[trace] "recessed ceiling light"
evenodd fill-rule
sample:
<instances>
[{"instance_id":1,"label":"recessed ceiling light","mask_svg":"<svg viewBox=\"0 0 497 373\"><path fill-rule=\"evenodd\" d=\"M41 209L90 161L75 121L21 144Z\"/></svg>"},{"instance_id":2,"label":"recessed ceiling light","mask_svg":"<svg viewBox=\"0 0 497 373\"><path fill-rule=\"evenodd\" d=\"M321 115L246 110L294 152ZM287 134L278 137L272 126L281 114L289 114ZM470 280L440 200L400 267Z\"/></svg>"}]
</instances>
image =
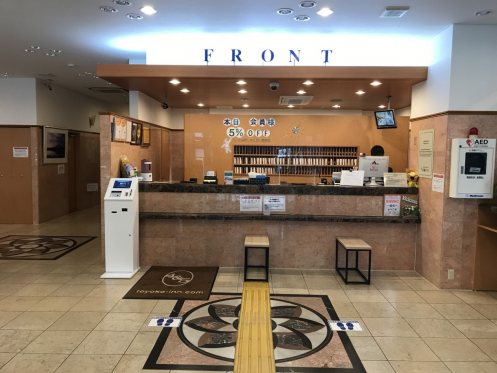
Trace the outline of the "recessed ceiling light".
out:
<instances>
[{"instance_id":1,"label":"recessed ceiling light","mask_svg":"<svg viewBox=\"0 0 497 373\"><path fill-rule=\"evenodd\" d=\"M323 8L317 12L317 14L323 17L326 17L334 13L333 12L331 9L327 8Z\"/></svg>"},{"instance_id":2,"label":"recessed ceiling light","mask_svg":"<svg viewBox=\"0 0 497 373\"><path fill-rule=\"evenodd\" d=\"M245 105L241 105L246 108L250 106L247 104L243 104Z\"/></svg>"},{"instance_id":3,"label":"recessed ceiling light","mask_svg":"<svg viewBox=\"0 0 497 373\"><path fill-rule=\"evenodd\" d=\"M378 86L382 84L382 83L378 81L375 81L371 83L369 84L373 86Z\"/></svg>"},{"instance_id":4,"label":"recessed ceiling light","mask_svg":"<svg viewBox=\"0 0 497 373\"><path fill-rule=\"evenodd\" d=\"M101 6L100 9L101 10L105 12L114 13L118 12L119 11L115 8L108 6Z\"/></svg>"},{"instance_id":5,"label":"recessed ceiling light","mask_svg":"<svg viewBox=\"0 0 497 373\"><path fill-rule=\"evenodd\" d=\"M302 8L312 8L316 6L316 3L313 1L304 1L299 4L299 6Z\"/></svg>"},{"instance_id":6,"label":"recessed ceiling light","mask_svg":"<svg viewBox=\"0 0 497 373\"><path fill-rule=\"evenodd\" d=\"M302 84L306 85L310 85L315 84L313 82L308 80L309 81L306 81Z\"/></svg>"},{"instance_id":7,"label":"recessed ceiling light","mask_svg":"<svg viewBox=\"0 0 497 373\"><path fill-rule=\"evenodd\" d=\"M199 103L197 106L203 107L205 105L203 103Z\"/></svg>"},{"instance_id":8,"label":"recessed ceiling light","mask_svg":"<svg viewBox=\"0 0 497 373\"><path fill-rule=\"evenodd\" d=\"M295 106L293 105L288 105L288 108L293 108Z\"/></svg>"},{"instance_id":9,"label":"recessed ceiling light","mask_svg":"<svg viewBox=\"0 0 497 373\"><path fill-rule=\"evenodd\" d=\"M146 13L144 14L151 15L157 13L157 10L150 6L145 6L141 8L140 7L141 12Z\"/></svg>"},{"instance_id":10,"label":"recessed ceiling light","mask_svg":"<svg viewBox=\"0 0 497 373\"><path fill-rule=\"evenodd\" d=\"M187 89L186 88L179 90L184 93L186 93L191 92Z\"/></svg>"},{"instance_id":11,"label":"recessed ceiling light","mask_svg":"<svg viewBox=\"0 0 497 373\"><path fill-rule=\"evenodd\" d=\"M76 66L72 63L68 63L67 66L70 67L74 67Z\"/></svg>"},{"instance_id":12,"label":"recessed ceiling light","mask_svg":"<svg viewBox=\"0 0 497 373\"><path fill-rule=\"evenodd\" d=\"M38 50L42 48L38 46L30 46L31 49Z\"/></svg>"},{"instance_id":13,"label":"recessed ceiling light","mask_svg":"<svg viewBox=\"0 0 497 373\"><path fill-rule=\"evenodd\" d=\"M478 16L484 16L488 15L492 13L492 11L488 10L484 10L482 11L476 12L475 15Z\"/></svg>"},{"instance_id":14,"label":"recessed ceiling light","mask_svg":"<svg viewBox=\"0 0 497 373\"><path fill-rule=\"evenodd\" d=\"M174 85L180 84L180 81L176 79L174 79L169 82L172 84L176 84Z\"/></svg>"},{"instance_id":15,"label":"recessed ceiling light","mask_svg":"<svg viewBox=\"0 0 497 373\"><path fill-rule=\"evenodd\" d=\"M90 72L85 72L86 75L92 75L92 73Z\"/></svg>"},{"instance_id":16,"label":"recessed ceiling light","mask_svg":"<svg viewBox=\"0 0 497 373\"><path fill-rule=\"evenodd\" d=\"M45 53L46 57L47 56L53 57L57 55L54 53Z\"/></svg>"},{"instance_id":17,"label":"recessed ceiling light","mask_svg":"<svg viewBox=\"0 0 497 373\"><path fill-rule=\"evenodd\" d=\"M60 50L56 50L54 49L50 51L53 53L59 54L63 52Z\"/></svg>"},{"instance_id":18,"label":"recessed ceiling light","mask_svg":"<svg viewBox=\"0 0 497 373\"><path fill-rule=\"evenodd\" d=\"M23 51L30 53L35 53L35 50L27 49L26 49Z\"/></svg>"},{"instance_id":19,"label":"recessed ceiling light","mask_svg":"<svg viewBox=\"0 0 497 373\"><path fill-rule=\"evenodd\" d=\"M296 93L299 94L305 94L306 92L302 90L300 90Z\"/></svg>"},{"instance_id":20,"label":"recessed ceiling light","mask_svg":"<svg viewBox=\"0 0 497 373\"><path fill-rule=\"evenodd\" d=\"M6 72L1 74L0 73L1 76L6 77L10 74Z\"/></svg>"},{"instance_id":21,"label":"recessed ceiling light","mask_svg":"<svg viewBox=\"0 0 497 373\"><path fill-rule=\"evenodd\" d=\"M289 15L293 13L293 9L289 8L282 8L277 10L277 13L281 15Z\"/></svg>"},{"instance_id":22,"label":"recessed ceiling light","mask_svg":"<svg viewBox=\"0 0 497 373\"><path fill-rule=\"evenodd\" d=\"M143 18L144 17L140 15L135 13L130 13L125 16L128 18L134 20L142 20Z\"/></svg>"},{"instance_id":23,"label":"recessed ceiling light","mask_svg":"<svg viewBox=\"0 0 497 373\"><path fill-rule=\"evenodd\" d=\"M305 15L301 15L294 17L294 20L299 21L306 21L310 20L310 17Z\"/></svg>"},{"instance_id":24,"label":"recessed ceiling light","mask_svg":"<svg viewBox=\"0 0 497 373\"><path fill-rule=\"evenodd\" d=\"M132 3L126 0L113 0L114 3L118 5L126 6L130 6L131 4Z\"/></svg>"},{"instance_id":25,"label":"recessed ceiling light","mask_svg":"<svg viewBox=\"0 0 497 373\"><path fill-rule=\"evenodd\" d=\"M380 105L379 108L383 108L382 109L386 107L385 105Z\"/></svg>"},{"instance_id":26,"label":"recessed ceiling light","mask_svg":"<svg viewBox=\"0 0 497 373\"><path fill-rule=\"evenodd\" d=\"M334 105L331 107L336 108L340 108L340 105Z\"/></svg>"},{"instance_id":27,"label":"recessed ceiling light","mask_svg":"<svg viewBox=\"0 0 497 373\"><path fill-rule=\"evenodd\" d=\"M79 73L78 76L82 77L86 77L88 75Z\"/></svg>"},{"instance_id":28,"label":"recessed ceiling light","mask_svg":"<svg viewBox=\"0 0 497 373\"><path fill-rule=\"evenodd\" d=\"M361 90L360 90L355 93L359 95L365 94L365 92Z\"/></svg>"},{"instance_id":29,"label":"recessed ceiling light","mask_svg":"<svg viewBox=\"0 0 497 373\"><path fill-rule=\"evenodd\" d=\"M247 91L243 89L241 90L239 90L238 93L247 93Z\"/></svg>"},{"instance_id":30,"label":"recessed ceiling light","mask_svg":"<svg viewBox=\"0 0 497 373\"><path fill-rule=\"evenodd\" d=\"M241 80L240 80L236 82L236 84L243 85L247 84L245 81Z\"/></svg>"}]
</instances>

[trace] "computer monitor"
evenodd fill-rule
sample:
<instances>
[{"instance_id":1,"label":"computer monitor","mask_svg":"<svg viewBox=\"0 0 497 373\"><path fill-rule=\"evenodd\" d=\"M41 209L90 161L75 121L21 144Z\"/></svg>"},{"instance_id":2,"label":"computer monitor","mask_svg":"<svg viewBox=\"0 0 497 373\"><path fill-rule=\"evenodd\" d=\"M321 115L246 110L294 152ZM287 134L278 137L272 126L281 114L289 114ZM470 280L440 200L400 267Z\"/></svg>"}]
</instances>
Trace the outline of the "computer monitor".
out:
<instances>
[{"instance_id":1,"label":"computer monitor","mask_svg":"<svg viewBox=\"0 0 497 373\"><path fill-rule=\"evenodd\" d=\"M382 111L375 111L375 118L377 126L377 129L396 128L397 128L394 112L393 110L384 110Z\"/></svg>"},{"instance_id":2,"label":"computer monitor","mask_svg":"<svg viewBox=\"0 0 497 373\"><path fill-rule=\"evenodd\" d=\"M375 177L377 182L379 178L383 179L383 174L388 172L389 164L389 156L368 156L364 157L359 157L359 170L364 171L364 177L367 178Z\"/></svg>"}]
</instances>

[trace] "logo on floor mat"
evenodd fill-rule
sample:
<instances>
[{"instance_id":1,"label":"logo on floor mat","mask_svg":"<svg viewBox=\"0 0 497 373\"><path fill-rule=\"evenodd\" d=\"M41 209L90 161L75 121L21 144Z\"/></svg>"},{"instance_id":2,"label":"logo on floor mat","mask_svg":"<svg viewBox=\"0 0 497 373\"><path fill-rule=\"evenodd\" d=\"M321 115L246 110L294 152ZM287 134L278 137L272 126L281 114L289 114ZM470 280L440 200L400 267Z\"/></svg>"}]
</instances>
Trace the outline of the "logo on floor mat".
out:
<instances>
[{"instance_id":1,"label":"logo on floor mat","mask_svg":"<svg viewBox=\"0 0 497 373\"><path fill-rule=\"evenodd\" d=\"M174 271L167 274L163 277L162 282L164 285L169 286L181 286L185 285L189 283L193 280L194 276L192 272L184 270L177 270L179 271Z\"/></svg>"}]
</instances>

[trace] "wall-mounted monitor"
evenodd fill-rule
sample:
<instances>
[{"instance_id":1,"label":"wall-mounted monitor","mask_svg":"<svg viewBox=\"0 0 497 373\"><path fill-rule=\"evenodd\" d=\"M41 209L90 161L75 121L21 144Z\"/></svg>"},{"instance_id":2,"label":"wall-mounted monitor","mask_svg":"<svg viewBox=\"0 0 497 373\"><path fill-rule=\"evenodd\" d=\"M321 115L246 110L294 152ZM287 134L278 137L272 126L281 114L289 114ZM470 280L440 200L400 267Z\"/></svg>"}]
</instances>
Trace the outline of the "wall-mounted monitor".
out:
<instances>
[{"instance_id":1,"label":"wall-mounted monitor","mask_svg":"<svg viewBox=\"0 0 497 373\"><path fill-rule=\"evenodd\" d=\"M377 126L377 130L378 129L397 128L396 120L395 119L394 110L384 110L382 111L375 111L375 118Z\"/></svg>"}]
</instances>

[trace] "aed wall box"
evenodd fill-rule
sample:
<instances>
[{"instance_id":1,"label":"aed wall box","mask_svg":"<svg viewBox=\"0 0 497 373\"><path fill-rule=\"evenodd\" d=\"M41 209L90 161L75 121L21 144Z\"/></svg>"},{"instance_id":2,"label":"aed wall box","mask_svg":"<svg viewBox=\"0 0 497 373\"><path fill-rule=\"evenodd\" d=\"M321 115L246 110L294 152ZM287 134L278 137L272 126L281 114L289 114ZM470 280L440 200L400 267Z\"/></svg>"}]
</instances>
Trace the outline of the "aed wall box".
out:
<instances>
[{"instance_id":1,"label":"aed wall box","mask_svg":"<svg viewBox=\"0 0 497 373\"><path fill-rule=\"evenodd\" d=\"M100 278L131 278L139 271L139 217L138 178L132 178L130 179L111 179L108 186L104 199L105 246L105 272Z\"/></svg>"},{"instance_id":2,"label":"aed wall box","mask_svg":"<svg viewBox=\"0 0 497 373\"><path fill-rule=\"evenodd\" d=\"M451 158L450 189L449 196L453 198L482 198L489 199L493 198L495 157L496 147L496 139L452 139Z\"/></svg>"}]
</instances>

